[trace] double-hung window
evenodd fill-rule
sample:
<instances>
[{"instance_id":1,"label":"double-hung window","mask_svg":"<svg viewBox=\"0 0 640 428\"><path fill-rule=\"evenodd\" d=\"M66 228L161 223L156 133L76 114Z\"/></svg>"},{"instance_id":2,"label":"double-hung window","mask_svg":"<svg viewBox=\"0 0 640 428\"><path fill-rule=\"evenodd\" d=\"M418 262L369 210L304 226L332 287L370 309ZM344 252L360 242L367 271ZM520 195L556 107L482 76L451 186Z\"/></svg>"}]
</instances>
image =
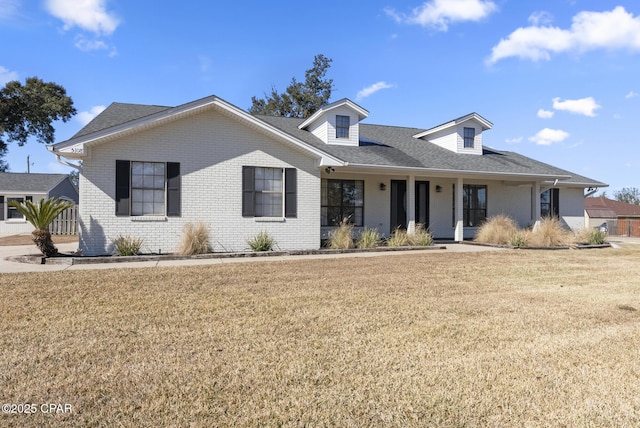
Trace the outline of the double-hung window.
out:
<instances>
[{"instance_id":1,"label":"double-hung window","mask_svg":"<svg viewBox=\"0 0 640 428\"><path fill-rule=\"evenodd\" d=\"M474 146L475 134L475 128L468 127L464 127L463 132L463 136L464 148L473 148Z\"/></svg>"},{"instance_id":2,"label":"double-hung window","mask_svg":"<svg viewBox=\"0 0 640 428\"><path fill-rule=\"evenodd\" d=\"M355 226L363 226L364 214L364 181L360 180L343 180L323 179L321 183L321 226L337 226L344 220Z\"/></svg>"},{"instance_id":3,"label":"double-hung window","mask_svg":"<svg viewBox=\"0 0 640 428\"><path fill-rule=\"evenodd\" d=\"M116 160L116 216L180 216L180 164L172 162L159 162Z\"/></svg>"},{"instance_id":4,"label":"double-hung window","mask_svg":"<svg viewBox=\"0 0 640 428\"><path fill-rule=\"evenodd\" d=\"M342 138L349 139L350 116L336 115L336 138Z\"/></svg>"},{"instance_id":5,"label":"double-hung window","mask_svg":"<svg viewBox=\"0 0 640 428\"><path fill-rule=\"evenodd\" d=\"M296 168L281 168L244 166L242 180L242 216L247 217L256 217L293 218L297 216L296 183Z\"/></svg>"},{"instance_id":6,"label":"double-hung window","mask_svg":"<svg viewBox=\"0 0 640 428\"><path fill-rule=\"evenodd\" d=\"M16 202L21 204L25 201L33 201L32 196L20 197L15 196L13 197L7 197L5 203L5 196L0 196L0 220L24 220L24 217L16 208L9 205L10 202ZM6 218L5 215L5 207L6 209Z\"/></svg>"}]
</instances>

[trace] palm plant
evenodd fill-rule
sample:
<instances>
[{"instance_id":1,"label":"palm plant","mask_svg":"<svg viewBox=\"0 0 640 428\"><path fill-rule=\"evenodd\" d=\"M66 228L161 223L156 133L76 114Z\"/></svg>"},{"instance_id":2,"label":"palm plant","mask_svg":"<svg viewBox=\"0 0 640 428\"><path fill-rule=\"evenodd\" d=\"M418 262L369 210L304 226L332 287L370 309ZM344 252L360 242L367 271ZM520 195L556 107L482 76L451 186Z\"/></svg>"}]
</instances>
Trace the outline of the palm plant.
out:
<instances>
[{"instance_id":1,"label":"palm plant","mask_svg":"<svg viewBox=\"0 0 640 428\"><path fill-rule=\"evenodd\" d=\"M57 256L58 251L53 242L48 227L60 213L74 205L72 201L56 198L54 199L43 199L36 203L28 200L24 202L12 201L8 204L17 209L25 218L29 222L36 228L32 233L32 238L35 244L45 257Z\"/></svg>"}]
</instances>

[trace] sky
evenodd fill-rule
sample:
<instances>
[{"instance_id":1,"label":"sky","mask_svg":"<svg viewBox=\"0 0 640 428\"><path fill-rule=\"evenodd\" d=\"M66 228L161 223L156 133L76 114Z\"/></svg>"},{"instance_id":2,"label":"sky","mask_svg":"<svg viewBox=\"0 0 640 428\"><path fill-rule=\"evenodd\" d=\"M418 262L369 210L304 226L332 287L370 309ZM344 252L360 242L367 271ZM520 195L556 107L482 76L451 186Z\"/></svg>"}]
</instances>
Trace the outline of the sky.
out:
<instances>
[{"instance_id":1,"label":"sky","mask_svg":"<svg viewBox=\"0 0 640 428\"><path fill-rule=\"evenodd\" d=\"M0 0L0 85L34 76L63 85L79 113L68 122L55 122L56 142L67 140L112 102L175 106L214 94L241 108L249 109L252 96L263 97L274 87L283 92L293 77L302 82L317 53L333 60L326 76L334 81L333 101L347 97L370 112L364 123L429 128L475 111L494 124L492 129L483 133L483 144L499 150L510 150L608 184L607 195L626 187L640 187L640 133L633 130L640 125L640 2L633 0L393 0L299 2L235 1L231 2L124 0ZM35 139L22 147L10 142L7 160L12 172L26 172L28 156L30 172L69 172Z\"/></svg>"}]
</instances>

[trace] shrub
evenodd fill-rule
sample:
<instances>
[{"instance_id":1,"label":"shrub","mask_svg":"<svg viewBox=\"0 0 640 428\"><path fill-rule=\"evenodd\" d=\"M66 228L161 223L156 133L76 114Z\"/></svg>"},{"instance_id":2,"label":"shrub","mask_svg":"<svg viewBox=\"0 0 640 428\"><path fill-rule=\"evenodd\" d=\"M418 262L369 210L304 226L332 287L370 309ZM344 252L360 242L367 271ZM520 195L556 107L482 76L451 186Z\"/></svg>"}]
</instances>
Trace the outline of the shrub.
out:
<instances>
[{"instance_id":1,"label":"shrub","mask_svg":"<svg viewBox=\"0 0 640 428\"><path fill-rule=\"evenodd\" d=\"M331 231L329 235L328 246L332 249L347 249L354 248L355 245L353 239L353 225L349 223L346 219L343 219L340 224L339 227Z\"/></svg>"},{"instance_id":2,"label":"shrub","mask_svg":"<svg viewBox=\"0 0 640 428\"><path fill-rule=\"evenodd\" d=\"M599 229L583 229L576 233L576 241L583 243L587 243L591 245L603 245L606 241L606 233Z\"/></svg>"},{"instance_id":3,"label":"shrub","mask_svg":"<svg viewBox=\"0 0 640 428\"><path fill-rule=\"evenodd\" d=\"M374 248L380 245L381 240L381 236L377 229L370 229L365 227L360 236L357 243L357 248Z\"/></svg>"},{"instance_id":4,"label":"shrub","mask_svg":"<svg viewBox=\"0 0 640 428\"><path fill-rule=\"evenodd\" d=\"M203 254L212 252L212 248L209 241L209 229L205 223L201 222L192 223L190 222L183 227L183 238L178 251L181 254L186 255Z\"/></svg>"},{"instance_id":5,"label":"shrub","mask_svg":"<svg viewBox=\"0 0 640 428\"><path fill-rule=\"evenodd\" d=\"M392 235L388 239L386 244L390 247L398 247L405 246L409 245L409 238L407 234L406 230L400 229L399 227L394 230Z\"/></svg>"},{"instance_id":6,"label":"shrub","mask_svg":"<svg viewBox=\"0 0 640 428\"><path fill-rule=\"evenodd\" d=\"M563 227L558 218L554 217L544 217L534 228L530 235L529 244L530 246L539 247L545 247L566 246L573 242L573 235Z\"/></svg>"},{"instance_id":7,"label":"shrub","mask_svg":"<svg viewBox=\"0 0 640 428\"><path fill-rule=\"evenodd\" d=\"M409 245L418 246L429 246L433 244L433 236L427 231L422 224L417 224L414 232L408 235Z\"/></svg>"},{"instance_id":8,"label":"shrub","mask_svg":"<svg viewBox=\"0 0 640 428\"><path fill-rule=\"evenodd\" d=\"M509 245L519 248L525 247L527 246L528 236L529 232L525 231L517 231L511 238L510 242L509 240Z\"/></svg>"},{"instance_id":9,"label":"shrub","mask_svg":"<svg viewBox=\"0 0 640 428\"><path fill-rule=\"evenodd\" d=\"M261 231L261 232L254 236L253 238L246 241L252 251L258 252L265 251L271 251L276 244L275 240L265 231Z\"/></svg>"},{"instance_id":10,"label":"shrub","mask_svg":"<svg viewBox=\"0 0 640 428\"><path fill-rule=\"evenodd\" d=\"M512 240L519 230L517 225L514 220L507 216L503 215L499 215L488 218L480 227L474 239L476 242L497 245L513 245ZM521 237L517 239L523 239Z\"/></svg>"},{"instance_id":11,"label":"shrub","mask_svg":"<svg viewBox=\"0 0 640 428\"><path fill-rule=\"evenodd\" d=\"M115 248L117 254L121 256L130 256L139 254L144 241L142 238L139 238L128 236L121 235L112 241Z\"/></svg>"}]
</instances>

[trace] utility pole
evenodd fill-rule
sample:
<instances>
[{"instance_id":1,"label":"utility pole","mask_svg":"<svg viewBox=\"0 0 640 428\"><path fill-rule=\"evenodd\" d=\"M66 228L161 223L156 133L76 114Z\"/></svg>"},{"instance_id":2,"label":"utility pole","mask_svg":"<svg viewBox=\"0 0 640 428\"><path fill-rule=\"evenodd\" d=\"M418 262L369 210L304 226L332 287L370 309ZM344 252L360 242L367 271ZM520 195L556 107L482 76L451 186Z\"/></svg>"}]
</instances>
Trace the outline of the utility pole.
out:
<instances>
[{"instance_id":1,"label":"utility pole","mask_svg":"<svg viewBox=\"0 0 640 428\"><path fill-rule=\"evenodd\" d=\"M30 155L27 155L27 172L29 175L30 171Z\"/></svg>"}]
</instances>

